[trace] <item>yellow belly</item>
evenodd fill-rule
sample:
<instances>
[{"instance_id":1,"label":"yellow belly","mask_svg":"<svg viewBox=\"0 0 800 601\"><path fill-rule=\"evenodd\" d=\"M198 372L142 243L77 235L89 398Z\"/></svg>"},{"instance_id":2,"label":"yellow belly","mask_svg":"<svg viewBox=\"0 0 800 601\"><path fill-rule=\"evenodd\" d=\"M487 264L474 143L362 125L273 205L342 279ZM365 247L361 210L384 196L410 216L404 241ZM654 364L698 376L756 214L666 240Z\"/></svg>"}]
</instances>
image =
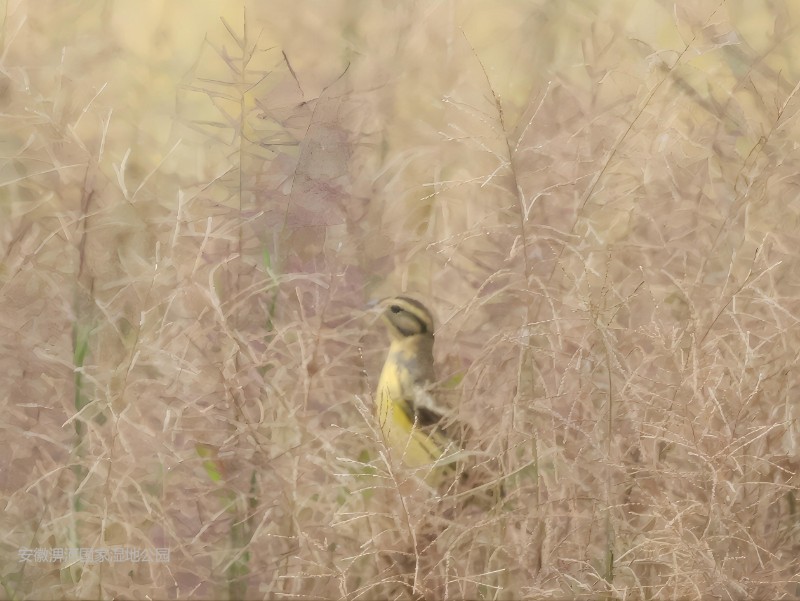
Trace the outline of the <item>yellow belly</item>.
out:
<instances>
[{"instance_id":1,"label":"yellow belly","mask_svg":"<svg viewBox=\"0 0 800 601\"><path fill-rule=\"evenodd\" d=\"M415 426L401 405L392 399L402 399L399 383L395 375L385 368L380 377L376 399L376 409L379 425L387 445L395 456L400 457L407 466L414 468L430 465L442 456L443 449L437 441L435 435L431 435Z\"/></svg>"}]
</instances>

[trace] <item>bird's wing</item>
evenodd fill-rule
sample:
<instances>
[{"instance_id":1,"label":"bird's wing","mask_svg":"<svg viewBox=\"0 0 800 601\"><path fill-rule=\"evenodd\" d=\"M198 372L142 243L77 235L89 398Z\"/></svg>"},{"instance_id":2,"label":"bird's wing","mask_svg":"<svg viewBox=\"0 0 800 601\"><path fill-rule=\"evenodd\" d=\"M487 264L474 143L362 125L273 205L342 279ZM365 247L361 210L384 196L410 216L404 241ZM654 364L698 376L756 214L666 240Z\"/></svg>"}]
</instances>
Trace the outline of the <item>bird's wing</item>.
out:
<instances>
[{"instance_id":1,"label":"bird's wing","mask_svg":"<svg viewBox=\"0 0 800 601\"><path fill-rule=\"evenodd\" d=\"M421 427L442 425L450 412L445 408L438 404L430 392L428 387L422 386L414 386L413 399L407 401L414 415L410 419L416 419Z\"/></svg>"},{"instance_id":2,"label":"bird's wing","mask_svg":"<svg viewBox=\"0 0 800 601\"><path fill-rule=\"evenodd\" d=\"M428 387L415 385L413 394L407 395L413 398L403 398L402 409L411 423L415 424L415 427L439 439L440 444L447 446L455 443L457 447L461 447L463 440L462 428L452 412L436 402Z\"/></svg>"}]
</instances>

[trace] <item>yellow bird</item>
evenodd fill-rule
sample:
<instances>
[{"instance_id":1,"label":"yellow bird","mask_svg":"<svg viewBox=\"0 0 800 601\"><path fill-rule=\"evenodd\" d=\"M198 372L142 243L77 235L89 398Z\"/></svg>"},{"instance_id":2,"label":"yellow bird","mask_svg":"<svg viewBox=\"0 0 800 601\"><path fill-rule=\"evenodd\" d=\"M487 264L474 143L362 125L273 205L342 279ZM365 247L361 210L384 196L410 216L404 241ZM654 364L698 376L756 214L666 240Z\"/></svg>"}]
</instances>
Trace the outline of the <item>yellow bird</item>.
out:
<instances>
[{"instance_id":1,"label":"yellow bird","mask_svg":"<svg viewBox=\"0 0 800 601\"><path fill-rule=\"evenodd\" d=\"M381 315L391 339L391 344L379 379L375 398L377 418L387 446L401 457L405 464L413 468L429 465L459 450L459 446L445 434L443 412L437 406L431 393L431 388L435 380L433 360L434 324L430 311L418 301L399 295L379 302L383 310Z\"/></svg>"}]
</instances>

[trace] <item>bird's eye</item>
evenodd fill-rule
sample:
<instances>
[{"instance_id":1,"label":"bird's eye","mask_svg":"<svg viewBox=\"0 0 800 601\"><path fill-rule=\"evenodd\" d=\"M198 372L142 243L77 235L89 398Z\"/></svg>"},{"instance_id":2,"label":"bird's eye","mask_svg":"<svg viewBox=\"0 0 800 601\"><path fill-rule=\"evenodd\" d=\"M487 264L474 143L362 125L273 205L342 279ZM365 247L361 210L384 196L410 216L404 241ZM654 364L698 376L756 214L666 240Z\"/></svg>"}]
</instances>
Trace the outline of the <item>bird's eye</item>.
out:
<instances>
[{"instance_id":1,"label":"bird's eye","mask_svg":"<svg viewBox=\"0 0 800 601\"><path fill-rule=\"evenodd\" d=\"M401 312L403 310L397 305L392 305L390 308L391 311L396 314Z\"/></svg>"}]
</instances>

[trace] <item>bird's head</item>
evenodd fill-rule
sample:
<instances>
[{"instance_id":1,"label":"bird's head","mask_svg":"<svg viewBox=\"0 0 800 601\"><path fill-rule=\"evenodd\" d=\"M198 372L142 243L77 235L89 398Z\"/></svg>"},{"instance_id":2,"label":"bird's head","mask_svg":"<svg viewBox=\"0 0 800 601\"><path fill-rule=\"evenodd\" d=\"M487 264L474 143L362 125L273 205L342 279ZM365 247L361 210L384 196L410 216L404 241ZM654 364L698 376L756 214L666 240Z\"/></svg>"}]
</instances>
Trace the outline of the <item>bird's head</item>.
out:
<instances>
[{"instance_id":1,"label":"bird's head","mask_svg":"<svg viewBox=\"0 0 800 601\"><path fill-rule=\"evenodd\" d=\"M411 298L403 296L385 298L377 304L382 310L381 316L386 326L392 340L401 340L409 337L422 335L433 337L434 323L432 313L421 303Z\"/></svg>"}]
</instances>

